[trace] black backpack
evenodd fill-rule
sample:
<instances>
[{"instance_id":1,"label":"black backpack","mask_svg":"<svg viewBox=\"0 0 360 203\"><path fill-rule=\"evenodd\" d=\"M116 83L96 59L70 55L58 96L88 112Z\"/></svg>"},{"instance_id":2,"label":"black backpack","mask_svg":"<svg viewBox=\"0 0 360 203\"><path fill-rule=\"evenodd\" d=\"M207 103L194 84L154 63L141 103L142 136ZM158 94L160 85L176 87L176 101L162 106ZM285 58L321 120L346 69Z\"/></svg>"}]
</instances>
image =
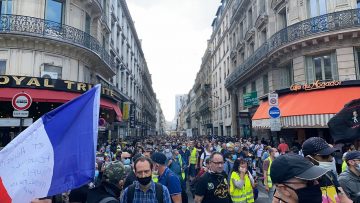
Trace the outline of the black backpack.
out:
<instances>
[{"instance_id":1,"label":"black backpack","mask_svg":"<svg viewBox=\"0 0 360 203\"><path fill-rule=\"evenodd\" d=\"M161 184L157 183L155 183L156 198L158 202L159 203L163 203L164 196L163 195L163 186ZM132 203L134 198L135 188L135 184L133 184L128 187L127 196L127 201L128 203Z\"/></svg>"}]
</instances>

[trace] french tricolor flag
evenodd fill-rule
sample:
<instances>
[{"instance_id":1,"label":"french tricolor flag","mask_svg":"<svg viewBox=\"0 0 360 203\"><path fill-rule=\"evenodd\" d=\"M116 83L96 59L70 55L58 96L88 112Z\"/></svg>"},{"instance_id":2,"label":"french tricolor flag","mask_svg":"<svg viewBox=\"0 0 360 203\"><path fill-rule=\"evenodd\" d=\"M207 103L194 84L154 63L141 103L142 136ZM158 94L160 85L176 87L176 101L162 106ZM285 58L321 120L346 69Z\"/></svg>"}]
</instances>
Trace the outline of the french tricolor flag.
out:
<instances>
[{"instance_id":1,"label":"french tricolor flag","mask_svg":"<svg viewBox=\"0 0 360 203\"><path fill-rule=\"evenodd\" d=\"M94 179L95 167L95 159L97 140L99 111L100 105L100 95L101 85L96 85L95 87L78 97L66 103L43 116L22 132L4 148L0 152L0 203L29 203L32 199L56 195L78 187L87 183Z\"/></svg>"}]
</instances>

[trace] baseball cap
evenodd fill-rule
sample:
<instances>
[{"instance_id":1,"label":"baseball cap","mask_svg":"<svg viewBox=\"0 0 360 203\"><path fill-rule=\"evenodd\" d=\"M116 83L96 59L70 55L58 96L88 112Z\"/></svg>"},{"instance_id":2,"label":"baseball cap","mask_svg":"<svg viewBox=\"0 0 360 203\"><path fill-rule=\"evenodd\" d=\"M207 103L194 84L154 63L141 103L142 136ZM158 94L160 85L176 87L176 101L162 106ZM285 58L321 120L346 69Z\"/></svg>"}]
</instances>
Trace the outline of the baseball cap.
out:
<instances>
[{"instance_id":1,"label":"baseball cap","mask_svg":"<svg viewBox=\"0 0 360 203\"><path fill-rule=\"evenodd\" d=\"M160 152L154 152L151 156L151 158L153 162L161 165L165 165L167 160L167 157L165 156L166 155Z\"/></svg>"},{"instance_id":2,"label":"baseball cap","mask_svg":"<svg viewBox=\"0 0 360 203\"><path fill-rule=\"evenodd\" d=\"M112 161L114 162L110 162L105 168L103 175L105 180L110 183L117 184L118 184L119 180L121 180L126 177L126 173L124 165L119 161Z\"/></svg>"},{"instance_id":3,"label":"baseball cap","mask_svg":"<svg viewBox=\"0 0 360 203\"><path fill-rule=\"evenodd\" d=\"M347 152L345 156L345 160L347 161L356 159L360 159L360 151L349 151L351 152Z\"/></svg>"},{"instance_id":4,"label":"baseball cap","mask_svg":"<svg viewBox=\"0 0 360 203\"><path fill-rule=\"evenodd\" d=\"M292 178L297 178L303 180L314 180L319 178L325 174L327 170L320 167L316 166L302 156L295 154L286 154L280 156L273 161L271 165L270 172L271 179L273 183L282 183Z\"/></svg>"},{"instance_id":5,"label":"baseball cap","mask_svg":"<svg viewBox=\"0 0 360 203\"><path fill-rule=\"evenodd\" d=\"M338 150L335 148L330 147L328 143L323 139L319 137L312 137L306 140L305 141L302 146L302 149L304 156L316 154L321 155L329 155L333 153Z\"/></svg>"}]
</instances>

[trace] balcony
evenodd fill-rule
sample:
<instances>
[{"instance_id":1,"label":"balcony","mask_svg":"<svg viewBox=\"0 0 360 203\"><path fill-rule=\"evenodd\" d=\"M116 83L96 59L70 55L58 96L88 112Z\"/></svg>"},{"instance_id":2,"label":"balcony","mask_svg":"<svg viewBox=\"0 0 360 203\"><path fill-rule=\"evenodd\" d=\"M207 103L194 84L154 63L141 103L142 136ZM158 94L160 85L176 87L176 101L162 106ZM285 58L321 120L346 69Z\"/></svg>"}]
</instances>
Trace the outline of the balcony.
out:
<instances>
[{"instance_id":1,"label":"balcony","mask_svg":"<svg viewBox=\"0 0 360 203\"><path fill-rule=\"evenodd\" d=\"M44 38L50 40L55 40L64 43L82 48L87 50L99 57L106 67L108 67L115 74L115 62L111 58L109 54L101 45L96 39L89 34L78 29L67 25L61 24L55 22L33 17L16 15L0 15L0 35L25 35L29 37L37 37Z\"/></svg>"},{"instance_id":2,"label":"balcony","mask_svg":"<svg viewBox=\"0 0 360 203\"><path fill-rule=\"evenodd\" d=\"M308 19L292 25L285 28L276 33L272 36L248 58L234 70L226 80L225 87L228 89L232 87L242 77L250 71L251 71L254 66L262 61L269 59L272 54L276 52L280 49L302 41L309 37L315 37L320 35L329 34L332 32L342 30L349 30L351 32L353 28L360 29L360 9L351 9L327 14Z\"/></svg>"}]
</instances>

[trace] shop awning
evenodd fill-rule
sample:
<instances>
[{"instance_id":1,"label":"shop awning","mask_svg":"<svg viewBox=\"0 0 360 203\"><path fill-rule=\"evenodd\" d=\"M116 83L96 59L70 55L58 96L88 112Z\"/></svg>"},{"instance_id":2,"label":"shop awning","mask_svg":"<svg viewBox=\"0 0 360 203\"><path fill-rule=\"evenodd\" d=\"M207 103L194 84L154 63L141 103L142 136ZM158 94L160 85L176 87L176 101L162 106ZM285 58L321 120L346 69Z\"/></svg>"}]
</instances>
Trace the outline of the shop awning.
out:
<instances>
[{"instance_id":1,"label":"shop awning","mask_svg":"<svg viewBox=\"0 0 360 203\"><path fill-rule=\"evenodd\" d=\"M25 92L29 94L32 98L33 102L39 102L60 103L64 103L80 95L80 93L66 92L62 91L48 90L37 89L23 88L0 88L0 101L11 101L14 95L20 92ZM107 109L115 111L117 118L118 121L122 121L122 114L120 109L118 105L115 103L103 98L101 98L101 100L100 104L101 108Z\"/></svg>"},{"instance_id":2,"label":"shop awning","mask_svg":"<svg viewBox=\"0 0 360 203\"><path fill-rule=\"evenodd\" d=\"M354 99L360 98L360 87L345 87L341 88L335 88L312 91L308 91L286 94L288 95L279 96L279 106L281 113L281 120L282 126L286 128L307 127L327 127L327 122L344 107L344 105ZM253 127L258 128L270 128L268 111L269 109L268 101L262 101L252 119Z\"/></svg>"}]
</instances>

